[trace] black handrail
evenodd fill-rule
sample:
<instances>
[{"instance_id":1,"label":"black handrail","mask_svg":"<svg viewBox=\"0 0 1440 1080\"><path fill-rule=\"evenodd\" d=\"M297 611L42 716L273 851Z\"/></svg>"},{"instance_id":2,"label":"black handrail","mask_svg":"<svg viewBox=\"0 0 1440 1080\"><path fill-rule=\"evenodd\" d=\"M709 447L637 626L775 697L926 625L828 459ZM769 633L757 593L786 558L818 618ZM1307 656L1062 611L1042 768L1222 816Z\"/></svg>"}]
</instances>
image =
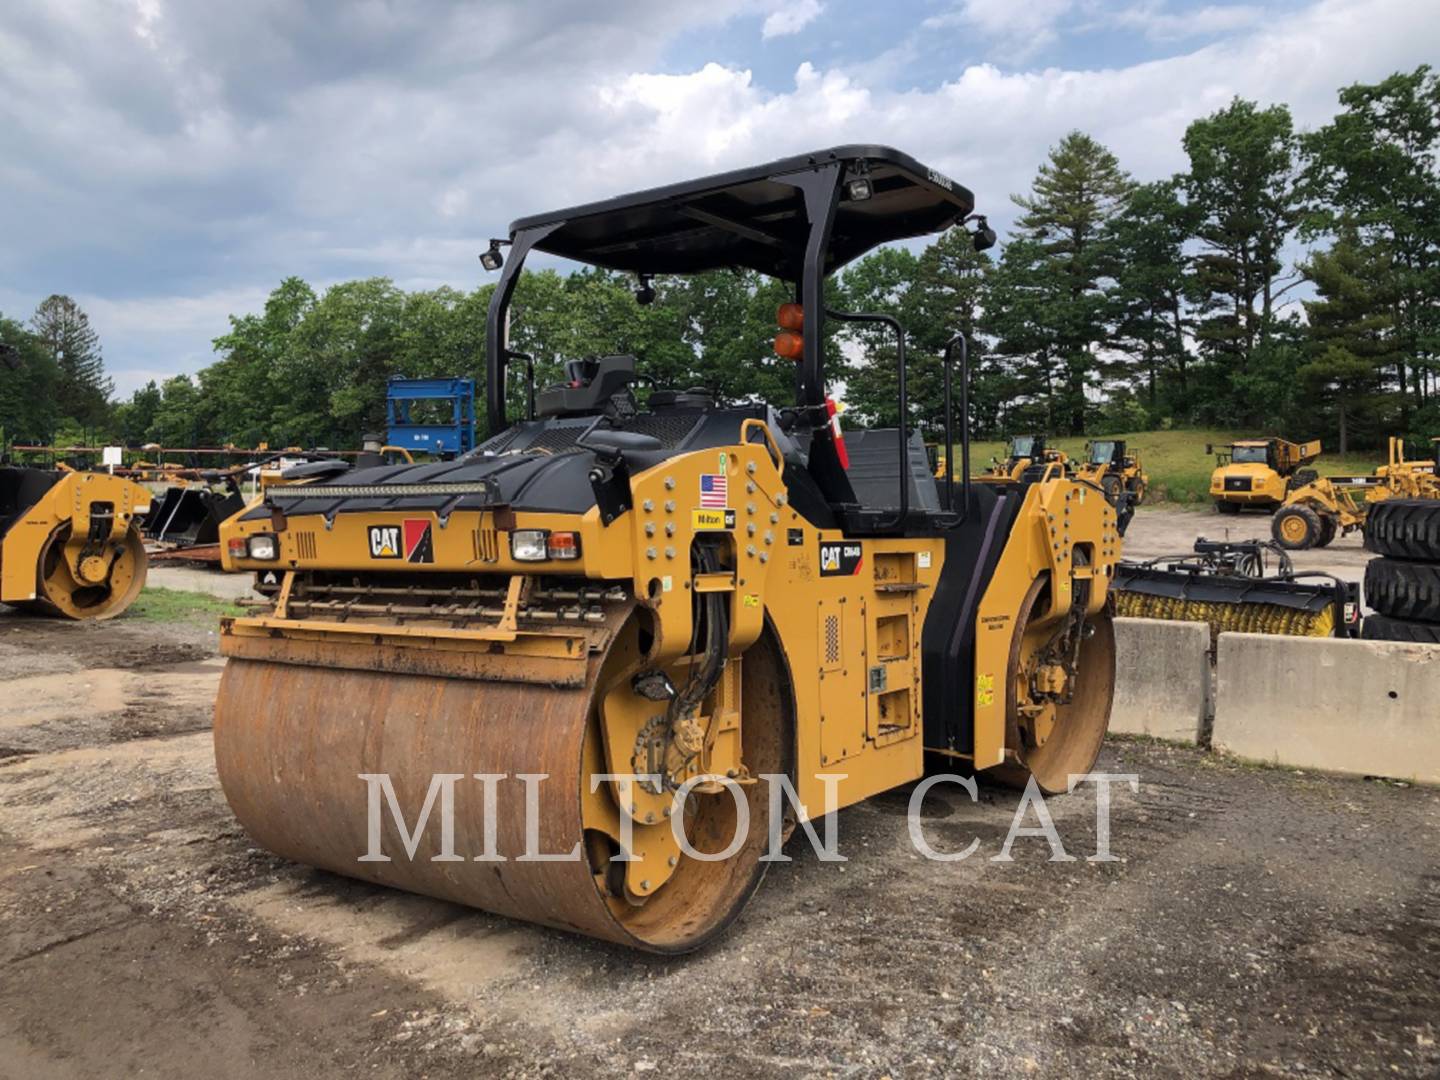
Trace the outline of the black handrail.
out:
<instances>
[{"instance_id":1,"label":"black handrail","mask_svg":"<svg viewBox=\"0 0 1440 1080\"><path fill-rule=\"evenodd\" d=\"M946 510L953 510L953 438L952 415L952 363L954 348L958 344L960 348L961 378L962 450L962 478L963 504L959 521L963 522L968 514L971 490L970 463L969 388L968 342L963 331L956 334L946 343L943 362L944 424L946 447L946 484L945 488Z\"/></svg>"},{"instance_id":2,"label":"black handrail","mask_svg":"<svg viewBox=\"0 0 1440 1080\"><path fill-rule=\"evenodd\" d=\"M826 309L827 316L845 322L886 324L895 331L897 346L898 410L900 507L895 526L903 527L909 516L909 490L910 478L908 432L908 397L906 377L905 332L901 323L895 317L882 313L856 313L842 312Z\"/></svg>"},{"instance_id":3,"label":"black handrail","mask_svg":"<svg viewBox=\"0 0 1440 1080\"><path fill-rule=\"evenodd\" d=\"M528 353L512 350L507 350L507 360L523 360L526 365L526 385L527 419L532 420L536 419L535 374L534 367L534 356Z\"/></svg>"}]
</instances>

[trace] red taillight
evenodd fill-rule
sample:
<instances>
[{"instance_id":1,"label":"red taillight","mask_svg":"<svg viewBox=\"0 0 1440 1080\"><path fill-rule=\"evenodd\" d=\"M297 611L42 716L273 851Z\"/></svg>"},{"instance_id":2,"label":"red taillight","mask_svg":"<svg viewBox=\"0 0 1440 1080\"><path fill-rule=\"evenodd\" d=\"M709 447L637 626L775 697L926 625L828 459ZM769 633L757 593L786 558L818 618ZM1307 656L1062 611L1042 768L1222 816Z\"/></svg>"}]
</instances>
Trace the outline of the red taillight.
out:
<instances>
[{"instance_id":1,"label":"red taillight","mask_svg":"<svg viewBox=\"0 0 1440 1080\"><path fill-rule=\"evenodd\" d=\"M580 555L580 542L578 533L567 531L550 532L547 544L547 554L550 559L561 560L571 560L578 559Z\"/></svg>"},{"instance_id":2,"label":"red taillight","mask_svg":"<svg viewBox=\"0 0 1440 1080\"><path fill-rule=\"evenodd\" d=\"M233 538L228 541L228 548L229 556L233 559L242 559L246 557L247 553L247 544L245 538Z\"/></svg>"}]
</instances>

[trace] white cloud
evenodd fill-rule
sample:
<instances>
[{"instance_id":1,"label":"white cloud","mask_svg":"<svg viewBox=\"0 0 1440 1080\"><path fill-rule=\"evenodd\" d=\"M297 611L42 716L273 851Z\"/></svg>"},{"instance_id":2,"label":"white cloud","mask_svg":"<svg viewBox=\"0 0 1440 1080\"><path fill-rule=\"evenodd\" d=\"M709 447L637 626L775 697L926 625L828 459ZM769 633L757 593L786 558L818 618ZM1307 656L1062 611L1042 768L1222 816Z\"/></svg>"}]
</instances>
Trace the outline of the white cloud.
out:
<instances>
[{"instance_id":1,"label":"white cloud","mask_svg":"<svg viewBox=\"0 0 1440 1080\"><path fill-rule=\"evenodd\" d=\"M1172 57L1127 67L1085 71L1051 68L1010 73L988 63L972 65L931 91L870 89L841 71L800 66L792 89L774 94L757 85L748 73L713 64L687 75L631 75L612 82L600 96L596 128L610 131L599 159L611 191L625 190L627 179L656 183L844 141L882 141L898 145L975 189L982 205L1002 222L1009 219L1008 194L1025 189L1048 148L1073 127L1085 129L1115 150L1125 166L1142 179L1160 178L1185 167L1179 138L1190 121L1224 106L1235 95L1290 105L1299 124L1314 126L1334 115L1337 88L1426 62L1434 47L1429 15L1404 0L1324 0L1280 23Z\"/></svg>"},{"instance_id":2,"label":"white cloud","mask_svg":"<svg viewBox=\"0 0 1440 1080\"><path fill-rule=\"evenodd\" d=\"M1213 5L1202 8L1176 12L1168 11L1162 3L1146 3L1113 13L1105 20L1114 25L1140 30L1147 38L1157 42L1177 41L1200 36L1218 36L1260 24L1265 15L1262 9L1247 5Z\"/></svg>"},{"instance_id":3,"label":"white cloud","mask_svg":"<svg viewBox=\"0 0 1440 1080\"><path fill-rule=\"evenodd\" d=\"M797 33L810 23L822 13L823 7L819 0L794 0L786 2L767 16L762 26L762 38L768 39Z\"/></svg>"},{"instance_id":4,"label":"white cloud","mask_svg":"<svg viewBox=\"0 0 1440 1080\"><path fill-rule=\"evenodd\" d=\"M120 299L99 295L78 294L75 298L88 315L101 341L109 373L114 380L117 394L123 399L152 379L159 382L182 373L192 373L212 361L211 340L229 331L228 315L260 310L269 289L257 285L198 295L175 295ZM115 363L117 355L127 360L122 367Z\"/></svg>"},{"instance_id":5,"label":"white cloud","mask_svg":"<svg viewBox=\"0 0 1440 1080\"><path fill-rule=\"evenodd\" d=\"M1024 0L1018 4L1013 0L964 0L959 6L925 21L923 25L932 30L958 27L975 29L993 43L1001 43L1007 47L1007 58L1020 61L1057 40L1057 25L1074 7L1073 0Z\"/></svg>"},{"instance_id":6,"label":"white cloud","mask_svg":"<svg viewBox=\"0 0 1440 1080\"><path fill-rule=\"evenodd\" d=\"M227 331L226 314L256 310L282 277L296 273L316 284L383 273L410 287L481 282L476 254L517 216L847 141L893 143L968 185L1001 229L1012 217L1007 195L1026 188L1048 147L1076 126L1095 134L1142 180L1183 168L1180 137L1189 121L1225 105L1233 95L1290 104L1302 126L1319 124L1335 112L1337 88L1433 60L1436 41L1431 12L1409 0L1323 0L1197 48L1126 68L1004 70L992 61L959 68L937 86L906 89L866 68L799 64L791 86L770 90L739 64L712 63L664 74L664 42L735 15L777 10L754 0L693 0L656 7L641 0L617 0L601 8L575 0L568 18L517 0L412 12L409 6L363 5L337 24L328 5L272 0L234 7L147 3L125 9L98 0L90 6L24 5L0 24L1 237L0 303L8 315L25 315L50 291L69 291L91 312L119 387L208 363L211 339ZM1042 0L1040 15L1021 8L1032 37L1056 26L1058 0ZM1006 25L989 0L971 0L976 28Z\"/></svg>"}]
</instances>

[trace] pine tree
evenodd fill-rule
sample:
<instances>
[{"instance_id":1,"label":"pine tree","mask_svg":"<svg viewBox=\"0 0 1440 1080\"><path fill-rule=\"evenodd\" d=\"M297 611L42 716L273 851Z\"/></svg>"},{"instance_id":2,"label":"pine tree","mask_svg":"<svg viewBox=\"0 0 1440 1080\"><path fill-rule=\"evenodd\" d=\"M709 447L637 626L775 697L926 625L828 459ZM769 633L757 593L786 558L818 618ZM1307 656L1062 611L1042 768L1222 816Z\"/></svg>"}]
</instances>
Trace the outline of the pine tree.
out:
<instances>
[{"instance_id":1,"label":"pine tree","mask_svg":"<svg viewBox=\"0 0 1440 1080\"><path fill-rule=\"evenodd\" d=\"M1041 165L1029 196L1014 196L1014 201L1025 211L1017 221L1019 239L1029 242L1025 259L1011 259L1007 249L1013 283L1022 295L1043 296L1046 302L997 313L998 327L1007 352L1030 352L1021 342L1038 334L1050 343L1042 351L1059 362L1054 386L1056 417L1073 436L1085 433L1088 392L1098 384L1101 366L1096 353L1111 340L1106 291L1117 270L1117 249L1112 230L1114 220L1126 204L1135 185L1113 154L1087 134L1074 130L1051 149L1048 160Z\"/></svg>"},{"instance_id":2,"label":"pine tree","mask_svg":"<svg viewBox=\"0 0 1440 1080\"><path fill-rule=\"evenodd\" d=\"M1193 231L1190 210L1179 200L1177 179L1141 185L1133 193L1123 212L1117 216L1112 229L1119 255L1116 285L1112 293L1117 341L1134 360L1132 364L1143 380L1145 404L1152 415L1160 408L1160 385L1163 377L1173 372L1176 397L1183 403L1188 392L1187 316L1184 307L1186 280L1184 246Z\"/></svg>"},{"instance_id":3,"label":"pine tree","mask_svg":"<svg viewBox=\"0 0 1440 1080\"><path fill-rule=\"evenodd\" d=\"M60 377L58 388L60 410L63 415L88 428L102 426L108 418L113 385L105 376L99 340L84 311L68 296L52 295L39 304L31 320L31 329L59 369Z\"/></svg>"},{"instance_id":4,"label":"pine tree","mask_svg":"<svg viewBox=\"0 0 1440 1080\"><path fill-rule=\"evenodd\" d=\"M1384 373L1396 362L1394 291L1396 281L1390 256L1379 245L1364 245L1354 227L1346 227L1330 251L1314 253L1303 268L1318 292L1317 299L1303 301L1309 323L1308 360L1297 372L1314 405L1335 416L1340 454L1347 453L1355 433L1373 440L1378 437L1377 414L1381 411Z\"/></svg>"},{"instance_id":5,"label":"pine tree","mask_svg":"<svg viewBox=\"0 0 1440 1080\"><path fill-rule=\"evenodd\" d=\"M1397 73L1373 85L1355 84L1340 91L1341 111L1330 124L1300 138L1305 157L1304 192L1308 200L1304 235L1334 234L1349 226L1365 244L1383 244L1391 254L1395 332L1399 339L1391 365L1401 392L1402 423L1408 421L1409 403L1424 408L1440 377L1440 168L1440 76L1424 65L1409 73Z\"/></svg>"},{"instance_id":6,"label":"pine tree","mask_svg":"<svg viewBox=\"0 0 1440 1080\"><path fill-rule=\"evenodd\" d=\"M1245 375L1254 355L1274 327L1275 304L1284 288L1277 281L1282 269L1281 252L1298 219L1294 133L1289 109L1282 104L1261 110L1255 103L1236 98L1227 108L1189 125L1182 141L1191 165L1182 182L1202 249L1194 261L1192 297L1199 313L1195 334L1201 352L1229 380ZM1235 415L1253 415L1255 403L1236 393Z\"/></svg>"}]
</instances>

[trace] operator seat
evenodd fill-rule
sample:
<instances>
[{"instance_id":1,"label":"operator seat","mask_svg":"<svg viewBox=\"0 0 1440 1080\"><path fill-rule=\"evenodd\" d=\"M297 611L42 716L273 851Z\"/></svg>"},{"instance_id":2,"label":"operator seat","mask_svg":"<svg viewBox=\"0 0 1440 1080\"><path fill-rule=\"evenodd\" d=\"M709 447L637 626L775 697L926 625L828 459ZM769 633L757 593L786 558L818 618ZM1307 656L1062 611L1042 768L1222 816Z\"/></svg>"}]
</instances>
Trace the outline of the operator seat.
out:
<instances>
[{"instance_id":1,"label":"operator seat","mask_svg":"<svg viewBox=\"0 0 1440 1080\"><path fill-rule=\"evenodd\" d=\"M851 485L862 507L872 509L889 509L899 507L900 478L898 428L845 431L845 442L850 462L848 472ZM929 466L929 461L921 434L917 431L911 433L908 443L908 474L904 480L910 486L909 505L912 510L936 512L941 509L937 484Z\"/></svg>"},{"instance_id":2,"label":"operator seat","mask_svg":"<svg viewBox=\"0 0 1440 1080\"><path fill-rule=\"evenodd\" d=\"M536 396L536 414L538 418L577 416L602 413L615 395L624 393L636 376L636 357L626 354L567 361L565 365L567 381L541 390Z\"/></svg>"}]
</instances>

